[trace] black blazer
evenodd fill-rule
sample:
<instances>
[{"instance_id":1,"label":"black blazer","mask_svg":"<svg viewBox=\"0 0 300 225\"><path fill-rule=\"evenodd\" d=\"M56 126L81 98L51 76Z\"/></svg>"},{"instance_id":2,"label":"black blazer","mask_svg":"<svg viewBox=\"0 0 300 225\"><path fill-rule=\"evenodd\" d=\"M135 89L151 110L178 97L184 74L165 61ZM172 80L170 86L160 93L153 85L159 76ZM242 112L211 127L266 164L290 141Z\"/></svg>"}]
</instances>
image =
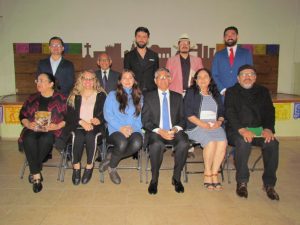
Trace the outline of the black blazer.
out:
<instances>
[{"instance_id":1,"label":"black blazer","mask_svg":"<svg viewBox=\"0 0 300 225\"><path fill-rule=\"evenodd\" d=\"M37 74L43 73L49 73L54 75L55 76L57 83L58 91L59 91L65 95L68 96L70 92L73 87L74 83L75 72L73 63L70 61L62 57L62 59L57 69L55 74L53 74L52 67L51 69L50 56L49 58L43 59L39 61Z\"/></svg>"},{"instance_id":2,"label":"black blazer","mask_svg":"<svg viewBox=\"0 0 300 225\"><path fill-rule=\"evenodd\" d=\"M143 127L146 131L147 132L152 132L153 129L158 128L159 128L160 120L160 104L159 99L158 92L159 91L155 90L145 94L144 101L142 112L142 119ZM183 128L184 130L185 124L183 109L183 102L182 95L178 93L171 91L170 92L170 111L172 126L179 126Z\"/></svg>"},{"instance_id":3,"label":"black blazer","mask_svg":"<svg viewBox=\"0 0 300 225\"><path fill-rule=\"evenodd\" d=\"M155 72L159 67L159 61L158 54L151 50L147 48L147 50L144 58L145 62L145 66L142 66L139 61L139 54L136 48L125 54L124 59L124 69L128 69L133 71L135 75L135 79L136 79L138 83L140 88L143 92L148 91L155 90L156 86L154 82L154 76Z\"/></svg>"},{"instance_id":4,"label":"black blazer","mask_svg":"<svg viewBox=\"0 0 300 225\"><path fill-rule=\"evenodd\" d=\"M107 94L111 91L114 90L116 90L117 86L118 79L120 75L120 73L112 70L110 69L109 71L107 84L106 85L105 90ZM98 70L95 72L98 79L102 87L103 87L102 71L100 70Z\"/></svg>"},{"instance_id":5,"label":"black blazer","mask_svg":"<svg viewBox=\"0 0 300 225\"><path fill-rule=\"evenodd\" d=\"M78 127L80 127L79 123L80 117L80 109L81 105L82 97L81 95L76 95L75 98L75 106L74 108L68 105L67 109L66 124L65 128L64 129L64 135L68 137L71 131L73 131ZM97 95L95 104L93 114L94 117L99 119L101 123L99 125L95 126L93 130L95 133L102 132L102 134L104 134L105 128L104 121L103 108L106 97L105 92L101 92L97 94Z\"/></svg>"}]
</instances>

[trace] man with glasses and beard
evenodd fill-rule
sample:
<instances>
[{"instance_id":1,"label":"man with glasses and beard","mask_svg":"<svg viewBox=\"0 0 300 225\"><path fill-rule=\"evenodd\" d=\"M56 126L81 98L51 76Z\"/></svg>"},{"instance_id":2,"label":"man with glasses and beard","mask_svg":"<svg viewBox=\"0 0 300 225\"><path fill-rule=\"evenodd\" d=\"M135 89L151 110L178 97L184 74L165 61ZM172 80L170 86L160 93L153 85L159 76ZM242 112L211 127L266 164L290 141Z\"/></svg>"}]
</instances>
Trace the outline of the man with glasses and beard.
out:
<instances>
[{"instance_id":1,"label":"man with glasses and beard","mask_svg":"<svg viewBox=\"0 0 300 225\"><path fill-rule=\"evenodd\" d=\"M239 67L246 64L253 65L253 60L252 55L250 51L237 45L237 42L239 37L237 27L231 26L224 29L224 41L226 48L217 52L214 57L212 64L212 75L217 85L218 89L223 96L225 96L225 92L227 88L232 87L237 81L237 74Z\"/></svg>"},{"instance_id":2,"label":"man with glasses and beard","mask_svg":"<svg viewBox=\"0 0 300 225\"><path fill-rule=\"evenodd\" d=\"M156 86L154 82L154 75L155 71L159 68L159 61L158 54L146 47L150 36L149 30L145 27L138 27L135 31L135 40L136 48L125 54L124 59L124 69L128 69L134 72L135 76L140 88L143 93L156 89Z\"/></svg>"},{"instance_id":3,"label":"man with glasses and beard","mask_svg":"<svg viewBox=\"0 0 300 225\"><path fill-rule=\"evenodd\" d=\"M247 198L248 196L247 184L250 176L248 165L249 156L251 151L251 146L257 146L261 147L264 167L264 171L262 176L263 184L263 189L270 200L279 200L279 196L274 188L277 180L276 173L278 167L279 149L279 143L275 137L275 111L270 94L268 89L255 83L257 76L255 68L250 65L243 65L238 70L237 83L226 91L225 104L225 116L227 120L226 131L229 145L235 146L235 157L236 177L237 185L236 192L239 197Z\"/></svg>"}]
</instances>

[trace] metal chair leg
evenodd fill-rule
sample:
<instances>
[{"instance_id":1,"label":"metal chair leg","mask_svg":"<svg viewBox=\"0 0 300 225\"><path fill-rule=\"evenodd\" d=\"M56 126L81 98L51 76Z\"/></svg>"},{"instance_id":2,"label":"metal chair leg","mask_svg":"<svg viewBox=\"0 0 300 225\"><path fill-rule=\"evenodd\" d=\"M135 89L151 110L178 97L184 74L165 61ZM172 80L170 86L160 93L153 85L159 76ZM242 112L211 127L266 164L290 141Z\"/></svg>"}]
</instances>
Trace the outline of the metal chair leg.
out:
<instances>
[{"instance_id":1,"label":"metal chair leg","mask_svg":"<svg viewBox=\"0 0 300 225\"><path fill-rule=\"evenodd\" d=\"M20 170L19 176L21 180L22 179L23 179L26 167L28 166L28 162L25 156L24 162Z\"/></svg>"}]
</instances>

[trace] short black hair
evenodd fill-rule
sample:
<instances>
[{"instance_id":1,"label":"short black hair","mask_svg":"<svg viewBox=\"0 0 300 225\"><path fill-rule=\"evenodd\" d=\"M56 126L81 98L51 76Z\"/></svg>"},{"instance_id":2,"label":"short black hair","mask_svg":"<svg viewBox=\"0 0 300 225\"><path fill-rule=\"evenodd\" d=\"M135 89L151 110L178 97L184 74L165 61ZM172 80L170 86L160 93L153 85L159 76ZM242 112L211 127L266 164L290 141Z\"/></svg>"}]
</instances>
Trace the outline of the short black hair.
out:
<instances>
[{"instance_id":1,"label":"short black hair","mask_svg":"<svg viewBox=\"0 0 300 225\"><path fill-rule=\"evenodd\" d=\"M147 33L148 37L150 36L150 32L149 32L148 28L144 27L138 27L135 31L135 36L136 36L138 32L143 32Z\"/></svg>"},{"instance_id":2,"label":"short black hair","mask_svg":"<svg viewBox=\"0 0 300 225\"><path fill-rule=\"evenodd\" d=\"M61 38L57 36L53 36L55 37L51 37L49 41L49 47L50 45L52 40L60 40L60 41L62 45L63 46L64 46L64 42L63 42L62 38Z\"/></svg>"},{"instance_id":3,"label":"short black hair","mask_svg":"<svg viewBox=\"0 0 300 225\"><path fill-rule=\"evenodd\" d=\"M239 67L237 75L237 77L240 73L241 72L244 70L249 69L253 70L256 74L257 72L254 66L248 64L244 64L246 65L241 65L243 66Z\"/></svg>"},{"instance_id":4,"label":"short black hair","mask_svg":"<svg viewBox=\"0 0 300 225\"><path fill-rule=\"evenodd\" d=\"M230 26L226 28L225 29L223 35L224 37L225 35L225 33L229 30L233 30L237 33L235 34L238 34L238 29L234 26Z\"/></svg>"}]
</instances>

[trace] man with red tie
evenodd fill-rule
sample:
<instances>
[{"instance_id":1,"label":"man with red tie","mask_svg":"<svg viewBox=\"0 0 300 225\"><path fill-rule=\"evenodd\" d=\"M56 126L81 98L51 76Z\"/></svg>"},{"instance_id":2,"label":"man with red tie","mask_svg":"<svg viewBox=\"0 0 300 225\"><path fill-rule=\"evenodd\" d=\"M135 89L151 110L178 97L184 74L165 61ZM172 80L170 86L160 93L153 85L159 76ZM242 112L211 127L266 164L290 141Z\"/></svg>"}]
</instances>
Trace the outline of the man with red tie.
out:
<instances>
[{"instance_id":1,"label":"man with red tie","mask_svg":"<svg viewBox=\"0 0 300 225\"><path fill-rule=\"evenodd\" d=\"M241 47L237 45L237 42L239 37L237 28L233 26L225 28L223 35L224 37L224 41L226 48L217 52L214 57L212 64L212 75L217 85L219 91L224 97L226 89L234 85L237 81L237 74L239 67L246 64L253 65L253 60L251 52L247 49Z\"/></svg>"}]
</instances>

